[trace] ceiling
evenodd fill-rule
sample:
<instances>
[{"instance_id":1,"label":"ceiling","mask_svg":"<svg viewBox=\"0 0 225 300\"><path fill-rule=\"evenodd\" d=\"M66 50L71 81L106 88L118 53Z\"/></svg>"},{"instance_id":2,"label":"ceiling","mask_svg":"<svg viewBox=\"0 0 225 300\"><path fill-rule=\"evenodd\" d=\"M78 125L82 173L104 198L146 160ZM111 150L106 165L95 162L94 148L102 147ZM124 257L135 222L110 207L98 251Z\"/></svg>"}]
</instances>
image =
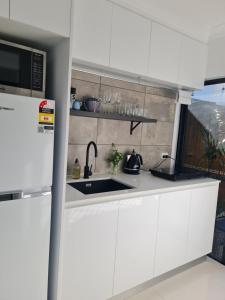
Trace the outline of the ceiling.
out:
<instances>
[{"instance_id":1,"label":"ceiling","mask_svg":"<svg viewBox=\"0 0 225 300\"><path fill-rule=\"evenodd\" d=\"M208 41L210 35L221 26L225 24L225 0L116 0L116 2L121 2L140 12L153 18L153 19L180 31L189 35L197 39L204 41Z\"/></svg>"}]
</instances>

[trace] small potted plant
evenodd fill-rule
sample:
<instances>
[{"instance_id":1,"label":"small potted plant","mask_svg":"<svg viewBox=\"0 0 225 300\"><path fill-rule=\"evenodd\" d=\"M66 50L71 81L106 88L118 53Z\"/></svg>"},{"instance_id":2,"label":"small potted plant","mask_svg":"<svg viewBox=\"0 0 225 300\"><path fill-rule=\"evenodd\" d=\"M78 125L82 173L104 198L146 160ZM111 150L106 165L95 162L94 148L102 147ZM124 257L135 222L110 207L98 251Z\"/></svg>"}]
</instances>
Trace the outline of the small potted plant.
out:
<instances>
[{"instance_id":1,"label":"small potted plant","mask_svg":"<svg viewBox=\"0 0 225 300\"><path fill-rule=\"evenodd\" d=\"M123 159L123 154L121 152L120 153L113 142L112 147L112 149L109 157L107 161L111 164L112 168L112 174L115 175L117 174L119 164Z\"/></svg>"}]
</instances>

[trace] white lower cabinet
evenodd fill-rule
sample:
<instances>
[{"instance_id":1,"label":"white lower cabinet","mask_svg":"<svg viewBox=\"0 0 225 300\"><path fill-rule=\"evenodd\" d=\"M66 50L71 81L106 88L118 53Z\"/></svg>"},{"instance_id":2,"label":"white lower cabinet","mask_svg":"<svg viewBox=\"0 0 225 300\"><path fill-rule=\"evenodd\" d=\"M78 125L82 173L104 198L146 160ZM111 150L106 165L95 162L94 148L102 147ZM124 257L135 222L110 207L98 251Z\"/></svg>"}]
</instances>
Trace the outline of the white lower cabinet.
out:
<instances>
[{"instance_id":1,"label":"white lower cabinet","mask_svg":"<svg viewBox=\"0 0 225 300\"><path fill-rule=\"evenodd\" d=\"M217 201L218 191L218 186L210 186L192 190L191 195L190 212L189 229L188 238L187 257L187 261L191 261L210 253L212 249L215 222L216 214Z\"/></svg>"},{"instance_id":2,"label":"white lower cabinet","mask_svg":"<svg viewBox=\"0 0 225 300\"><path fill-rule=\"evenodd\" d=\"M118 212L118 202L112 202L67 209L65 212L63 263L62 286L62 295L61 299L66 300L106 300L112 296L116 241L116 236Z\"/></svg>"},{"instance_id":3,"label":"white lower cabinet","mask_svg":"<svg viewBox=\"0 0 225 300\"><path fill-rule=\"evenodd\" d=\"M126 199L119 201L97 204L74 208L65 209L64 242L62 272L62 300L106 300L114 296L187 263L208 254L211 250L212 246L218 190L218 183L202 187L195 187L180 191L169 192L160 194Z\"/></svg>"},{"instance_id":4,"label":"white lower cabinet","mask_svg":"<svg viewBox=\"0 0 225 300\"><path fill-rule=\"evenodd\" d=\"M158 276L182 265L186 263L186 254L187 240L188 228L189 206L191 195L191 191L176 191L178 192L165 193L160 196L159 218L158 222L157 245L156 249L155 270L155 276Z\"/></svg>"},{"instance_id":5,"label":"white lower cabinet","mask_svg":"<svg viewBox=\"0 0 225 300\"><path fill-rule=\"evenodd\" d=\"M133 287L153 278L154 266L155 247L157 227L158 205L158 196L149 196L147 197L130 199L121 201L119 207L118 229L116 254L114 285L114 295L118 294Z\"/></svg>"},{"instance_id":6,"label":"white lower cabinet","mask_svg":"<svg viewBox=\"0 0 225 300\"><path fill-rule=\"evenodd\" d=\"M216 185L205 187L164 194L160 195L160 201L157 240L155 267L155 276L158 276L187 263L210 253L212 249L217 202L218 192L218 183Z\"/></svg>"}]
</instances>

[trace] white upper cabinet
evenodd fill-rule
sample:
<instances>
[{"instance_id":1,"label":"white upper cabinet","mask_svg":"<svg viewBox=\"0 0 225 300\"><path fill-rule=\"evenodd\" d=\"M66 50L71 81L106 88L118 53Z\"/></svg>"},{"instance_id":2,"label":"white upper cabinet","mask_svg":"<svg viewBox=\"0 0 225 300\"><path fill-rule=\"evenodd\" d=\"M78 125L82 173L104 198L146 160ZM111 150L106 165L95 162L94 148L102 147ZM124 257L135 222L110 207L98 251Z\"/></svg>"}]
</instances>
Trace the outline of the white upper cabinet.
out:
<instances>
[{"instance_id":1,"label":"white upper cabinet","mask_svg":"<svg viewBox=\"0 0 225 300\"><path fill-rule=\"evenodd\" d=\"M114 267L115 259L116 237L118 210L118 202L112 202L67 209L65 212L64 239L62 285L62 295L61 299L66 300L105 300L112 297Z\"/></svg>"},{"instance_id":2,"label":"white upper cabinet","mask_svg":"<svg viewBox=\"0 0 225 300\"><path fill-rule=\"evenodd\" d=\"M208 59L207 70L207 74L206 78L209 79L225 78L225 57L224 53L225 49L225 38L224 36L213 39L211 39L209 43L209 50Z\"/></svg>"},{"instance_id":3,"label":"white upper cabinet","mask_svg":"<svg viewBox=\"0 0 225 300\"><path fill-rule=\"evenodd\" d=\"M158 276L182 265L186 263L186 254L188 231L188 226L189 208L191 193L190 191L176 191L178 192L167 193L160 195L160 201L158 230L157 241L156 253L155 262L155 276Z\"/></svg>"},{"instance_id":4,"label":"white upper cabinet","mask_svg":"<svg viewBox=\"0 0 225 300\"><path fill-rule=\"evenodd\" d=\"M178 83L185 87L198 88L202 88L204 85L204 81L206 77L207 58L208 50L207 45L192 39L183 35L181 42L181 52L179 72Z\"/></svg>"},{"instance_id":5,"label":"white upper cabinet","mask_svg":"<svg viewBox=\"0 0 225 300\"><path fill-rule=\"evenodd\" d=\"M148 75L152 78L161 80L173 83L177 83L178 77L179 62L180 56L181 34L157 23L153 22L152 25L151 37L150 56Z\"/></svg>"},{"instance_id":6,"label":"white upper cabinet","mask_svg":"<svg viewBox=\"0 0 225 300\"><path fill-rule=\"evenodd\" d=\"M70 32L70 20L71 0L41 0L37 1L33 0L10 0L10 19L35 27L58 34L62 36L69 36Z\"/></svg>"},{"instance_id":7,"label":"white upper cabinet","mask_svg":"<svg viewBox=\"0 0 225 300\"><path fill-rule=\"evenodd\" d=\"M190 209L189 234L188 243L188 249L187 260L190 261L194 260L210 253L212 249L214 230L215 221L216 215L217 199L218 193L218 186L213 186L209 187L206 187L195 189L192 192L191 202Z\"/></svg>"},{"instance_id":8,"label":"white upper cabinet","mask_svg":"<svg viewBox=\"0 0 225 300\"><path fill-rule=\"evenodd\" d=\"M73 57L74 61L92 67L100 66L110 67L109 71L115 71L126 74L156 80L181 87L192 88L202 88L206 76L207 54L208 48L206 44L199 42L158 23L142 16L126 8L121 7L106 0L74 0L73 25Z\"/></svg>"},{"instance_id":9,"label":"white upper cabinet","mask_svg":"<svg viewBox=\"0 0 225 300\"><path fill-rule=\"evenodd\" d=\"M116 254L114 289L114 295L118 294L153 278L155 249L157 227L158 205L159 203L158 196L149 196L142 198L137 198L120 201L119 211L118 230Z\"/></svg>"},{"instance_id":10,"label":"white upper cabinet","mask_svg":"<svg viewBox=\"0 0 225 300\"><path fill-rule=\"evenodd\" d=\"M5 18L9 18L9 0L0 0L0 16Z\"/></svg>"},{"instance_id":11,"label":"white upper cabinet","mask_svg":"<svg viewBox=\"0 0 225 300\"><path fill-rule=\"evenodd\" d=\"M109 64L110 47L111 33L112 9L112 5L109 1L103 0L75 0L74 7L73 35L73 58L92 63L108 66Z\"/></svg>"},{"instance_id":12,"label":"white upper cabinet","mask_svg":"<svg viewBox=\"0 0 225 300\"><path fill-rule=\"evenodd\" d=\"M110 62L110 66L117 69L130 72L136 74L147 74L148 63L150 42L151 21L126 9L120 7L115 5L113 9L112 28L111 45Z\"/></svg>"}]
</instances>

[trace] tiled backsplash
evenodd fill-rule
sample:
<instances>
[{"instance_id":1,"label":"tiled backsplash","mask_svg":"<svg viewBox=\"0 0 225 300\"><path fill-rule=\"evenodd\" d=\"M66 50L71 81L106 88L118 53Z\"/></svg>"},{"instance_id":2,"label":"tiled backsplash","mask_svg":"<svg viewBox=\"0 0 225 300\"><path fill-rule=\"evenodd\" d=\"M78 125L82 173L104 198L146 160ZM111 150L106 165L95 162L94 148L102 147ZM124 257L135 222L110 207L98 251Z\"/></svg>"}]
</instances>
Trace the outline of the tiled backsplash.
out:
<instances>
[{"instance_id":1,"label":"tiled backsplash","mask_svg":"<svg viewBox=\"0 0 225 300\"><path fill-rule=\"evenodd\" d=\"M144 116L158 119L157 123L142 124L136 128L132 135L130 135L130 123L122 121L108 120L70 116L69 146L68 153L68 174L70 174L75 158L78 158L82 167L82 172L85 162L85 157L87 144L92 140L96 142L98 147L98 156L95 160L92 148L90 152L90 161L93 165L93 168L96 173L106 173L110 171L110 167L106 160L110 152L112 143L115 143L119 150L124 153L134 149L143 156L145 170L153 167L160 159L161 152L171 152L171 148L175 110L176 96L176 92L166 89L151 87L95 75L79 71L73 70L72 75L72 86L77 89L77 97L81 98L85 96L101 97L105 93L119 93L121 102L126 102L139 104L139 107L144 109Z\"/></svg>"}]
</instances>

